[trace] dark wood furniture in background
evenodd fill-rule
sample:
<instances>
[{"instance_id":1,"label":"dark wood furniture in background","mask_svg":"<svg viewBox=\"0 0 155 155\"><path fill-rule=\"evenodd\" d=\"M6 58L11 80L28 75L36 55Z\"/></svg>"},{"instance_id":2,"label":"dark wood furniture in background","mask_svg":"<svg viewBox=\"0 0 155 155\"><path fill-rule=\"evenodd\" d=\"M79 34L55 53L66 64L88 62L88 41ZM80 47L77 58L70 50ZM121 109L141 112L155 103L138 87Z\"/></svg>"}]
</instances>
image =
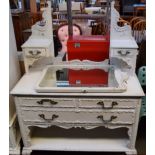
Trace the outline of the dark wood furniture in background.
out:
<instances>
[{"instance_id":1,"label":"dark wood furniture in background","mask_svg":"<svg viewBox=\"0 0 155 155\"><path fill-rule=\"evenodd\" d=\"M120 0L115 0L115 6L116 10L120 13Z\"/></svg>"},{"instance_id":2,"label":"dark wood furniture in background","mask_svg":"<svg viewBox=\"0 0 155 155\"><path fill-rule=\"evenodd\" d=\"M31 17L30 13L24 12L20 12L22 13L12 13L13 24L14 28L15 36L16 40L17 50L19 51L23 50L21 48L21 46L24 42L23 34L23 30L27 29L31 27L33 23L32 17Z\"/></svg>"},{"instance_id":3,"label":"dark wood furniture in background","mask_svg":"<svg viewBox=\"0 0 155 155\"><path fill-rule=\"evenodd\" d=\"M13 24L14 28L16 41L17 49L19 51L21 51L21 45L26 41L24 36L23 35L23 31L27 29L30 29L32 25L34 25L36 22L41 20L42 18L41 12L38 10L36 0L22 0L22 11L20 8L16 8L16 10L13 9L13 4L14 4L12 0L10 0L10 8L11 8Z\"/></svg>"},{"instance_id":4,"label":"dark wood furniture in background","mask_svg":"<svg viewBox=\"0 0 155 155\"><path fill-rule=\"evenodd\" d=\"M146 16L146 5L143 5L139 6L134 6L134 13L133 11L134 16L138 16L139 14L145 16Z\"/></svg>"},{"instance_id":5,"label":"dark wood furniture in background","mask_svg":"<svg viewBox=\"0 0 155 155\"><path fill-rule=\"evenodd\" d=\"M36 0L30 0L30 12L33 13L37 13L37 5Z\"/></svg>"},{"instance_id":6,"label":"dark wood furniture in background","mask_svg":"<svg viewBox=\"0 0 155 155\"><path fill-rule=\"evenodd\" d=\"M23 31L27 29L30 29L32 25L33 25L38 21L40 21L42 17L41 18L41 13L36 13L36 14L34 13L26 12L23 12L19 13L12 13L12 17L14 29L16 41L17 49L19 51L23 50L21 48L21 46L25 41L23 34Z\"/></svg>"},{"instance_id":7,"label":"dark wood furniture in background","mask_svg":"<svg viewBox=\"0 0 155 155\"><path fill-rule=\"evenodd\" d=\"M133 13L134 9L133 6L134 4L138 4L139 2L139 0L121 0L121 15L132 15L133 17Z\"/></svg>"}]
</instances>

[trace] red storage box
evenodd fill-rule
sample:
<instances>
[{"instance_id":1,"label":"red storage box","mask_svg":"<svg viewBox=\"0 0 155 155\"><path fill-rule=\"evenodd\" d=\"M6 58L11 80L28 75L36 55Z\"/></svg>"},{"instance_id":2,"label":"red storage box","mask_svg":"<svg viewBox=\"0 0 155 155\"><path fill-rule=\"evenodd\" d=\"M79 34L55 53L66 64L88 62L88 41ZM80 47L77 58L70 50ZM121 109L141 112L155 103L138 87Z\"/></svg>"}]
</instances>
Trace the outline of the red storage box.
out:
<instances>
[{"instance_id":1,"label":"red storage box","mask_svg":"<svg viewBox=\"0 0 155 155\"><path fill-rule=\"evenodd\" d=\"M103 70L98 69L84 70L75 70L69 69L68 73L69 83L70 85L74 85L78 86L79 84L79 87L84 86L107 86L108 82L108 72L106 72Z\"/></svg>"},{"instance_id":2,"label":"red storage box","mask_svg":"<svg viewBox=\"0 0 155 155\"><path fill-rule=\"evenodd\" d=\"M68 59L69 60L77 59L82 60L102 61L109 58L109 44L110 46L109 37L107 36L99 35L96 35L92 36L74 36L70 38L69 39L67 43Z\"/></svg>"}]
</instances>

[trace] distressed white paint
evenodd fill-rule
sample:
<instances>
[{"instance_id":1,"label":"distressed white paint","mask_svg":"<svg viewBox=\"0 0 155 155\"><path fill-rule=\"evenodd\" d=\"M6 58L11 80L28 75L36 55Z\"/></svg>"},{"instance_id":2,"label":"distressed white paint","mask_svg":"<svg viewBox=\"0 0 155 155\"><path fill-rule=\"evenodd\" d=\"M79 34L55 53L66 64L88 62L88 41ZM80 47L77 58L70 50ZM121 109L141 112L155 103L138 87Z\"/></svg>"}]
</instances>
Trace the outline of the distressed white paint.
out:
<instances>
[{"instance_id":1,"label":"distressed white paint","mask_svg":"<svg viewBox=\"0 0 155 155\"><path fill-rule=\"evenodd\" d=\"M54 45L53 36L53 32L52 15L51 17L52 10L51 5L51 1L48 1L48 7L44 8L43 11L42 17L43 17L42 23L44 23L44 25L42 26L38 25L41 23L39 22L36 23L36 24L32 26L32 34L26 42L22 45L22 49L24 53L24 59L25 69L27 73L29 70L29 66L30 68L33 64L35 62L43 57L54 57Z\"/></svg>"},{"instance_id":2,"label":"distressed white paint","mask_svg":"<svg viewBox=\"0 0 155 155\"><path fill-rule=\"evenodd\" d=\"M113 65L117 65L113 58L117 58L126 62L130 67L129 71L132 76L135 72L136 65L136 61L138 53L137 48L138 50L138 46L135 40L132 35L131 26L127 25L126 25L122 27L118 26L118 24L117 24L119 20L120 16L116 9L115 10L114 3L116 2L112 2L111 5L111 21L110 38L110 63Z\"/></svg>"},{"instance_id":3,"label":"distressed white paint","mask_svg":"<svg viewBox=\"0 0 155 155\"><path fill-rule=\"evenodd\" d=\"M135 143L136 139L140 108L141 102L141 98L144 94L141 87L134 70L135 68L136 57L138 53L136 44L131 35L131 28L128 26L118 27L117 22L119 19L119 14L114 8L114 4L112 1L111 24L111 35L110 56L111 62L118 67L119 65L114 63L111 58L116 57L118 61L120 61L120 69L125 68L123 64L125 61L129 68L125 71L128 73L132 68L132 76L130 75L126 83L126 91L120 93L110 92L99 92L101 93L94 92L90 93L76 92L66 92L38 93L35 89L42 73L42 68L38 68L31 70L26 74L22 78L11 92L11 94L15 96L15 100L18 116L22 136L24 144L23 155L29 155L34 150L52 150L75 151L101 151L122 152L126 152L127 155L136 155ZM101 139L97 138L83 138L77 139L76 137L69 139L69 137L64 138L62 137L58 138L48 137L42 133L39 133L38 136L31 136L30 127L35 127L39 127L44 129L53 126L57 126L66 130L74 128L83 128L86 130L90 130L99 127L104 127L115 132L115 129L124 127L128 129L128 139L121 138L121 134L117 134L117 138L106 138L102 137ZM31 61L31 57L29 54L35 55L35 53L25 51L26 58ZM38 45L37 49L41 50L41 56L45 54L46 48L42 48ZM56 58L53 62L54 66L59 64L61 60ZM37 31L38 27L34 27L33 31L36 36L41 34ZM87 65L91 62L78 62L82 65ZM47 29L38 28L46 32L42 34L46 36ZM72 63L77 66L77 60L73 62L67 62L68 64ZM46 14L47 20L50 18L50 14ZM36 55L34 59L39 59ZM27 49L32 47L26 46ZM113 103L117 103L113 107ZM102 102L102 105L97 103ZM95 63L98 67L99 64ZM32 43L30 39L30 44Z\"/></svg>"},{"instance_id":4,"label":"distressed white paint","mask_svg":"<svg viewBox=\"0 0 155 155\"><path fill-rule=\"evenodd\" d=\"M123 93L63 93L38 93L33 89L39 76L40 75L36 73L41 73L41 71L33 71L25 75L17 85L12 92L15 96L20 94L21 97L16 97L16 103L22 136L24 140L24 148L23 155L28 154L34 149L41 150L66 150L64 147L67 147L68 151L90 151L89 146L92 151L112 151L117 152L121 151L125 152L129 154L137 154L134 146L137 130L139 114L140 105L141 101L139 97L144 95L140 85L136 76L131 76L131 79L129 79L128 84L127 91ZM95 128L99 126L104 126L111 129L122 127L125 127L129 129L128 133L130 138L130 142L129 140L124 141L123 139L113 139L110 142L108 139L104 139L101 141L98 139L93 140L89 139L89 141L81 138L81 142L87 144L82 147L76 148L76 138L68 141L66 139L60 138L57 142L57 139L40 137L32 139L28 136L30 132L28 128L30 126L38 126L44 128L50 127L51 125L55 125L61 127L65 129L69 129L73 127L83 127L86 129L91 129ZM104 116L104 120L109 120L111 116L118 116L112 123L104 124L101 120L96 118L101 115ZM104 108L96 103L102 101L105 103L105 107L111 107L113 101L119 104L111 109L102 109ZM52 115L58 115L60 116L53 121L49 120L45 120L38 115L44 114L45 119L51 119ZM53 105L47 100L51 100L59 103ZM41 106L38 102L45 99L47 99ZM108 147L100 147L102 144L110 146ZM58 143L62 144L65 140L67 141L64 145L59 145ZM117 145L112 145L118 140ZM54 141L58 145L53 145ZM73 96L78 96L78 98L74 98ZM114 96L118 96L120 98L115 98ZM95 143L94 147L91 145ZM58 95L63 97L57 97ZM22 97L24 95L27 97ZM24 93L22 92L24 89ZM42 95L42 97L39 96Z\"/></svg>"},{"instance_id":5,"label":"distressed white paint","mask_svg":"<svg viewBox=\"0 0 155 155\"><path fill-rule=\"evenodd\" d=\"M98 107L98 101L102 101L106 103L112 100L114 92L109 99L105 96L98 99L98 96L91 98L84 99L85 95L81 95L77 98L64 96L66 97L61 99L52 99L51 97L55 97L55 95L50 95L50 97L43 96L44 97L37 98L34 96L29 97L29 95L26 97L15 97L18 114L22 136L24 143L24 150L23 154L29 154L33 149L42 150L52 150L85 151L112 151L116 152L122 151L127 153L127 154L131 153L136 154L135 145L139 115L140 106L141 100L128 96L128 99L120 95L120 98L113 99L113 102L117 102L118 108L114 107L110 107L110 109L103 109L103 106ZM93 129L97 127L103 126L110 129L114 129L122 127L128 128L128 133L129 139L125 140L120 137L109 139L105 138L99 139L89 139L89 141L81 138L81 142L85 144L83 147L78 147L78 148L74 145L78 143L79 139L73 138L67 140L63 138L54 138L50 137L48 138L44 137L43 133L38 135L40 137L30 137L29 132L30 134L29 126L37 126L43 128L47 128L54 125L65 129L78 128ZM51 102L48 103L49 100L59 102L60 107L51 104ZM66 104L63 104L63 99L65 103L73 101L73 106L66 107ZM93 107L89 106L89 108L84 104L89 102L91 104L89 105L96 104L97 109ZM91 149L87 149L94 143L97 143ZM118 141L117 150L114 144ZM99 147L104 144L109 146L107 147ZM56 119L52 119L53 115L57 115ZM127 106L120 108L122 103ZM43 104L38 103L42 100L44 100ZM64 141L65 145L59 145L58 143L62 144ZM99 116L103 116L103 119L99 118ZM116 117L110 120L112 116ZM45 117L41 117L42 114ZM56 145L52 144L55 142Z\"/></svg>"},{"instance_id":6,"label":"distressed white paint","mask_svg":"<svg viewBox=\"0 0 155 155\"><path fill-rule=\"evenodd\" d=\"M37 70L37 71L30 72L27 74L23 76L14 89L12 89L11 94L16 95L34 95L38 96L43 95L52 96L50 95L59 96L71 96L75 95L76 96L80 95L87 96L143 96L144 94L140 84L137 78L136 74L133 74L135 75L129 77L127 85L127 90L125 92L121 93L84 93L71 93L73 92L67 93L37 93L35 89L36 86L42 74L42 70L40 71Z\"/></svg>"},{"instance_id":7,"label":"distressed white paint","mask_svg":"<svg viewBox=\"0 0 155 155\"><path fill-rule=\"evenodd\" d=\"M11 120L9 126L9 154L12 155L19 155L20 153L20 143L21 137L18 123L16 114L15 113Z\"/></svg>"}]
</instances>

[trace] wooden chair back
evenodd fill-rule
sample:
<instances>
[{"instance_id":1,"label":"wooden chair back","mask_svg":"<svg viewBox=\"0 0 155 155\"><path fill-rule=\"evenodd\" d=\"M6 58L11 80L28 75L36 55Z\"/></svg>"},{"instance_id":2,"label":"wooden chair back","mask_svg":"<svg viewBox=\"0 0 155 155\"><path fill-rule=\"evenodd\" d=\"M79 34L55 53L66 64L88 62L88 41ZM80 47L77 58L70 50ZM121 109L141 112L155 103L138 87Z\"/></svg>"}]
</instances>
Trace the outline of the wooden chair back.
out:
<instances>
[{"instance_id":1,"label":"wooden chair back","mask_svg":"<svg viewBox=\"0 0 155 155\"><path fill-rule=\"evenodd\" d=\"M122 26L126 25L130 25L130 22L127 21L123 19L121 19L118 21L118 25L122 27Z\"/></svg>"},{"instance_id":2,"label":"wooden chair back","mask_svg":"<svg viewBox=\"0 0 155 155\"><path fill-rule=\"evenodd\" d=\"M134 25L133 30L133 35L137 43L139 43L143 40L145 40L146 36L146 20L141 20L139 21Z\"/></svg>"},{"instance_id":3,"label":"wooden chair back","mask_svg":"<svg viewBox=\"0 0 155 155\"><path fill-rule=\"evenodd\" d=\"M142 20L146 20L145 19L144 17L138 17L136 16L132 18L129 23L130 23L131 28L133 29L134 25L138 22Z\"/></svg>"},{"instance_id":4,"label":"wooden chair back","mask_svg":"<svg viewBox=\"0 0 155 155\"><path fill-rule=\"evenodd\" d=\"M105 23L100 21L98 22L93 22L91 23L92 31L92 35L106 35L108 30L108 25Z\"/></svg>"}]
</instances>

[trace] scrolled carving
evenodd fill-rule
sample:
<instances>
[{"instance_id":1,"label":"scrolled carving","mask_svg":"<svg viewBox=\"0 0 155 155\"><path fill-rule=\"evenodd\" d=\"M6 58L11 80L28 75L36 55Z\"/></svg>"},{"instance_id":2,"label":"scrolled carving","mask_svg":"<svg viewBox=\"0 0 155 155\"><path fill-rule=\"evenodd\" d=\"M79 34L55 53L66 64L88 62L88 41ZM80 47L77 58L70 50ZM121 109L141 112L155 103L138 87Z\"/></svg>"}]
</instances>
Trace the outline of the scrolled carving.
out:
<instances>
[{"instance_id":1,"label":"scrolled carving","mask_svg":"<svg viewBox=\"0 0 155 155\"><path fill-rule=\"evenodd\" d=\"M114 6L115 2L113 2L115 1L111 2L111 37L113 38L117 38L118 40L121 36L121 40L123 36L123 38L131 38L132 36L131 30L131 26L127 25L125 25L122 27L118 26L118 22L120 18L120 16L118 12L115 8Z\"/></svg>"},{"instance_id":2,"label":"scrolled carving","mask_svg":"<svg viewBox=\"0 0 155 155\"><path fill-rule=\"evenodd\" d=\"M54 123L50 123L46 122L48 123L28 123L27 125L29 128L32 127L48 128L49 128L53 126L56 126L64 129L79 128L83 128L87 130L94 129L102 126L109 129L125 128L129 128L129 126L125 125L121 125L105 124L89 124L73 123L72 124L66 123L56 123L58 124Z\"/></svg>"},{"instance_id":3,"label":"scrolled carving","mask_svg":"<svg viewBox=\"0 0 155 155\"><path fill-rule=\"evenodd\" d=\"M71 67L73 66L74 68L78 68L80 67L81 69L81 66L86 69L89 67L87 66L94 68L92 67L102 68L104 67L105 68L107 67L108 69L109 65L109 60L107 59L103 61L99 62L97 62L89 60L82 60L82 61L78 59L73 60L69 61L61 61L61 59L56 58L53 60L53 64L57 66L61 66L59 65Z\"/></svg>"},{"instance_id":4,"label":"scrolled carving","mask_svg":"<svg viewBox=\"0 0 155 155\"><path fill-rule=\"evenodd\" d=\"M52 39L53 35L52 20L51 13L52 11L51 6L51 2L49 1L47 1L48 7L42 9L43 13L42 14L42 19L43 17L42 21L38 22L34 25L33 25L31 29L32 29L32 33L31 38L33 37L40 36L45 37L51 39Z\"/></svg>"}]
</instances>

